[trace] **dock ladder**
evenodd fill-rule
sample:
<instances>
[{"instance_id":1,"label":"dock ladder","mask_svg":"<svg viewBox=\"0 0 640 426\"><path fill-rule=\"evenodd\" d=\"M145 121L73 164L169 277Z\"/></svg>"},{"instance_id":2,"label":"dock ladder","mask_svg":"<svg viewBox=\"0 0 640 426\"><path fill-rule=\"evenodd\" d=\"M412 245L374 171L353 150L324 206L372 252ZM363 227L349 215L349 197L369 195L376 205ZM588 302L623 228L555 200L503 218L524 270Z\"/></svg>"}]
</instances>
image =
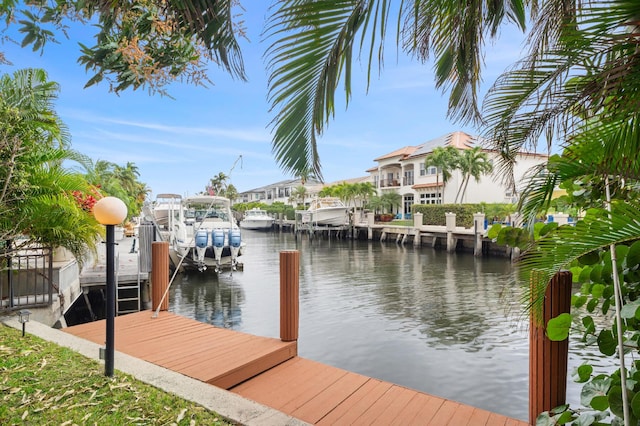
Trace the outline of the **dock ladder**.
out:
<instances>
[{"instance_id":1,"label":"dock ladder","mask_svg":"<svg viewBox=\"0 0 640 426\"><path fill-rule=\"evenodd\" d=\"M116 269L115 283L116 287L116 315L131 313L140 311L141 304L140 301L140 289L141 285L140 272L140 257L137 255L138 261L137 281L129 282L122 282L119 278L119 262L120 258L118 254L115 259L116 263L115 269Z\"/></svg>"}]
</instances>

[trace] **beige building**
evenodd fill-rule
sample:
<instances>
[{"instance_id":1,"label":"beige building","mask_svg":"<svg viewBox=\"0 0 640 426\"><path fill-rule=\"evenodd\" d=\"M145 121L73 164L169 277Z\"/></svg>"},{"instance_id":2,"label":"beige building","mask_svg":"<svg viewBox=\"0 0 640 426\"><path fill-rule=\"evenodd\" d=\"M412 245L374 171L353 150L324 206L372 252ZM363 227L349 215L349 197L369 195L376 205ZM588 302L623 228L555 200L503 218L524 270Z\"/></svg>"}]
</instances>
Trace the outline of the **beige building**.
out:
<instances>
[{"instance_id":1,"label":"beige building","mask_svg":"<svg viewBox=\"0 0 640 426\"><path fill-rule=\"evenodd\" d=\"M481 146L492 164L499 164L498 152L487 147L479 137L458 131L450 133L417 146L407 146L373 159L378 164L368 170L380 195L393 190L403 195L403 205L400 211L406 215L410 213L412 204L440 204L453 203L463 178L462 173L458 170L452 171L452 176L443 187L442 172L434 167L425 167L425 157L438 147L452 146L460 150L470 149L476 146ZM516 203L518 195L503 184L503 177L496 170L491 174L483 176L477 183L472 177L463 198L462 203ZM548 155L533 153L518 153L514 167L514 176L517 189L523 182L525 174L532 167L547 161Z\"/></svg>"}]
</instances>

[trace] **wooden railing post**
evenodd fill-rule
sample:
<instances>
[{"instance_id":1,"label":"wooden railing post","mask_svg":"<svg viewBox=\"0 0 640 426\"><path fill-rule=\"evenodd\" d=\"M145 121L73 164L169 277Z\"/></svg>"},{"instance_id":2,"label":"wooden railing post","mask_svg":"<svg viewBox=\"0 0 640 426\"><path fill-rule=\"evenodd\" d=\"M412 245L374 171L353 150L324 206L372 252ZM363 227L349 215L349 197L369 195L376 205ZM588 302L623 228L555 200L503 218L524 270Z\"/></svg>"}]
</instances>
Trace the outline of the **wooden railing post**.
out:
<instances>
[{"instance_id":1,"label":"wooden railing post","mask_svg":"<svg viewBox=\"0 0 640 426\"><path fill-rule=\"evenodd\" d=\"M532 314L530 325L530 338L529 395L529 424L535 425L537 416L543 412L564 404L566 400L567 366L568 358L568 339L561 341L550 341L545 334L546 325L550 319L564 313L569 313L571 301L572 274L568 271L560 271L552 278L546 290L542 317L544 322L535 321Z\"/></svg>"},{"instance_id":2,"label":"wooden railing post","mask_svg":"<svg viewBox=\"0 0 640 426\"><path fill-rule=\"evenodd\" d=\"M280 336L281 340L286 342L297 341L298 337L299 313L299 251L295 250L289 251L280 251Z\"/></svg>"},{"instance_id":3,"label":"wooden railing post","mask_svg":"<svg viewBox=\"0 0 640 426\"><path fill-rule=\"evenodd\" d=\"M152 242L152 265L151 276L152 298L152 310L158 310L158 306L162 303L159 310L167 311L169 306L168 296L163 299L162 298L168 287L169 281L169 242L158 241L160 242Z\"/></svg>"}]
</instances>

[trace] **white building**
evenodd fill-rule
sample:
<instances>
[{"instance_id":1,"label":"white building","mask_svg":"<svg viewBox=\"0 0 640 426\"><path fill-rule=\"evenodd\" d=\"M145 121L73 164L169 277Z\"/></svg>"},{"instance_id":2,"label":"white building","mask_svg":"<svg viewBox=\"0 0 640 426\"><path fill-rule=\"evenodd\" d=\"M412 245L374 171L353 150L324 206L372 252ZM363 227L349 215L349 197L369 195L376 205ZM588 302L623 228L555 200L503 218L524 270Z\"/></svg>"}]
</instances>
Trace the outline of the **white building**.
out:
<instances>
[{"instance_id":1,"label":"white building","mask_svg":"<svg viewBox=\"0 0 640 426\"><path fill-rule=\"evenodd\" d=\"M237 198L238 202L248 203L249 202L261 202L269 205L275 202L281 202L287 204L292 204L290 199L296 188L303 185L300 178L282 181L239 193ZM304 185L307 190L314 188L320 183L313 180L308 180Z\"/></svg>"},{"instance_id":2,"label":"white building","mask_svg":"<svg viewBox=\"0 0 640 426\"><path fill-rule=\"evenodd\" d=\"M434 167L425 167L425 157L437 147L452 146L460 150L464 150L483 145L480 138L459 131L450 133L417 146L404 147L374 159L377 165L367 170L371 175L379 195L392 190L403 195L403 206L401 211L405 214L410 213L412 204L442 204L453 203L462 181L462 173L458 170L454 170L443 191L442 173ZM482 176L478 183L471 177L462 203L517 203L517 195L503 184L503 177L495 171L491 174ZM549 155L534 153L518 153L514 167L514 176L517 189L523 181L525 173L534 166L546 162ZM487 154L491 163L498 165L499 153L486 147L482 150Z\"/></svg>"}]
</instances>

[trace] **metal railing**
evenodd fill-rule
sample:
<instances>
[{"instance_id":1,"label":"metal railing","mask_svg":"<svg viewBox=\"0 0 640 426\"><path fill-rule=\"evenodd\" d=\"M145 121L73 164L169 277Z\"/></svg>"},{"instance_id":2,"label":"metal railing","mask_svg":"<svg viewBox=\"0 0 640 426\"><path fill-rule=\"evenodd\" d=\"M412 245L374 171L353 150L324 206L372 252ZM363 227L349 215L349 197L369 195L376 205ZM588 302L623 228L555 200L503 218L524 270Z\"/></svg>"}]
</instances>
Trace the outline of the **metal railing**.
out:
<instances>
[{"instance_id":1,"label":"metal railing","mask_svg":"<svg viewBox=\"0 0 640 426\"><path fill-rule=\"evenodd\" d=\"M52 280L53 272L53 249L46 247L31 247L19 250L11 249L9 244L9 248L5 247L0 253L0 312L12 311L23 308L48 306L52 304L53 298L53 292L55 285Z\"/></svg>"}]
</instances>

